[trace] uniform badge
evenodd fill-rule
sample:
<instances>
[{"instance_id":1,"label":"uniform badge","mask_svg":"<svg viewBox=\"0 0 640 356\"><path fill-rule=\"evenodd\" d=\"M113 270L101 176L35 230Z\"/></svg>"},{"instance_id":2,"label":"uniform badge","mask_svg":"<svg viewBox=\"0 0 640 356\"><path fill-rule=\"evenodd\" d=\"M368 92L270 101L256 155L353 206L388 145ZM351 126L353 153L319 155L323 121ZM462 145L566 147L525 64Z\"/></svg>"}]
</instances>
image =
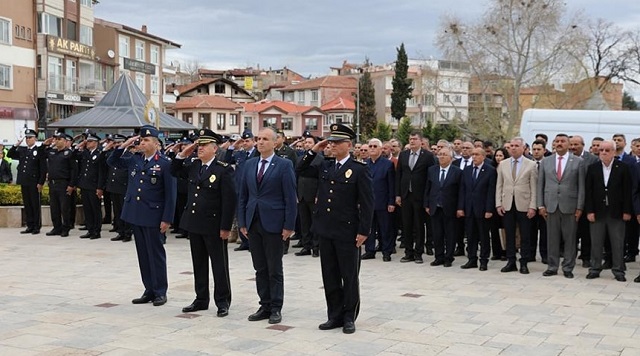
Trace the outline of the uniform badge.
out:
<instances>
[{"instance_id":1,"label":"uniform badge","mask_svg":"<svg viewBox=\"0 0 640 356\"><path fill-rule=\"evenodd\" d=\"M64 154L65 156L69 154L69 151L65 151Z\"/></svg>"},{"instance_id":2,"label":"uniform badge","mask_svg":"<svg viewBox=\"0 0 640 356\"><path fill-rule=\"evenodd\" d=\"M135 169L131 171L131 175L133 178L136 174L136 170Z\"/></svg>"},{"instance_id":3,"label":"uniform badge","mask_svg":"<svg viewBox=\"0 0 640 356\"><path fill-rule=\"evenodd\" d=\"M352 174L352 170L350 169L348 169L345 173L345 177L348 178L350 178Z\"/></svg>"},{"instance_id":4,"label":"uniform badge","mask_svg":"<svg viewBox=\"0 0 640 356\"><path fill-rule=\"evenodd\" d=\"M216 179L216 176L215 175L211 175L209 178L210 183L214 183Z\"/></svg>"},{"instance_id":5,"label":"uniform badge","mask_svg":"<svg viewBox=\"0 0 640 356\"><path fill-rule=\"evenodd\" d=\"M152 182L150 183L155 185L157 182L157 177L151 177L150 181Z\"/></svg>"},{"instance_id":6,"label":"uniform badge","mask_svg":"<svg viewBox=\"0 0 640 356\"><path fill-rule=\"evenodd\" d=\"M33 156L37 156L38 152L39 151L35 150L33 152Z\"/></svg>"},{"instance_id":7,"label":"uniform badge","mask_svg":"<svg viewBox=\"0 0 640 356\"><path fill-rule=\"evenodd\" d=\"M92 160L95 160L97 157L97 155L93 155L92 158Z\"/></svg>"}]
</instances>

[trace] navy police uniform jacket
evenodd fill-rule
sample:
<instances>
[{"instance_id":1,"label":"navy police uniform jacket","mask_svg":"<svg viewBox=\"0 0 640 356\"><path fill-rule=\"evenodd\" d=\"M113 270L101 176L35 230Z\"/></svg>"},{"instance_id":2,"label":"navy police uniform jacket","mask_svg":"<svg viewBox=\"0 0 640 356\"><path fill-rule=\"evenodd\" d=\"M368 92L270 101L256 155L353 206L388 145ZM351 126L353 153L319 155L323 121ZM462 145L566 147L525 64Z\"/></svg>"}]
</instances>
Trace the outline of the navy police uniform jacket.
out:
<instances>
[{"instance_id":1,"label":"navy police uniform jacket","mask_svg":"<svg viewBox=\"0 0 640 356\"><path fill-rule=\"evenodd\" d=\"M99 188L105 191L115 194L123 195L126 193L128 180L128 173L127 169L109 166L107 162L108 157L115 152L112 150L102 152L101 157L99 176ZM128 151L124 156L132 155Z\"/></svg>"},{"instance_id":2,"label":"navy police uniform jacket","mask_svg":"<svg viewBox=\"0 0 640 356\"><path fill-rule=\"evenodd\" d=\"M6 156L12 159L19 160L19 164L17 168L17 178L16 183L19 185L31 185L44 184L46 169L46 164L41 151L38 146L35 145L30 148L25 146L12 146Z\"/></svg>"},{"instance_id":3,"label":"navy police uniform jacket","mask_svg":"<svg viewBox=\"0 0 640 356\"><path fill-rule=\"evenodd\" d=\"M134 225L146 227L159 227L161 222L172 223L176 204L176 178L171 175L171 160L157 151L146 164L144 157L139 154L128 156L123 155L125 150L118 148L107 159L108 165L128 170L128 183L121 219Z\"/></svg>"},{"instance_id":4,"label":"navy police uniform jacket","mask_svg":"<svg viewBox=\"0 0 640 356\"><path fill-rule=\"evenodd\" d=\"M97 149L90 151L85 149L76 153L76 156L79 163L79 167L78 187L82 189L94 190L99 189L99 180L100 160L101 152Z\"/></svg>"},{"instance_id":5,"label":"navy police uniform jacket","mask_svg":"<svg viewBox=\"0 0 640 356\"><path fill-rule=\"evenodd\" d=\"M208 168L201 175L202 161L196 158L188 158L186 159L173 159L171 166L171 173L178 178L186 181L188 186L187 201L179 225L183 229L189 232L202 235L213 235L218 236L220 230L231 230L236 208L237 198L234 177L234 171L231 165L220 161L216 158Z\"/></svg>"}]
</instances>

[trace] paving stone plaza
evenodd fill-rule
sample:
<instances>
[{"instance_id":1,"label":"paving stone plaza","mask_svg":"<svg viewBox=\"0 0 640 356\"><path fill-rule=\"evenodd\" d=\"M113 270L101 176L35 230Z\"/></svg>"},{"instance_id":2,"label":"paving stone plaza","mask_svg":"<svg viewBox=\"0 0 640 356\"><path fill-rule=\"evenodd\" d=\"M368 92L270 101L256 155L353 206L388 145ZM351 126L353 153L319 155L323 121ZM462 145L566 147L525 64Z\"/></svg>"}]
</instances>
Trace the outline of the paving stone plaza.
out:
<instances>
[{"instance_id":1,"label":"paving stone plaza","mask_svg":"<svg viewBox=\"0 0 640 356\"><path fill-rule=\"evenodd\" d=\"M361 308L356 334L346 335L339 329L320 332L318 325L326 320L319 259L310 256L298 257L291 252L284 257L285 293L282 324L270 325L265 321L249 322L246 317L258 309L253 270L249 252L231 250L236 244L229 244L230 269L233 298L229 316L218 319L213 302L207 311L183 315L181 308L191 303L194 297L188 241L175 239L171 234L166 245L169 280L168 304L158 307L130 303L142 293L134 243L109 242L110 232L97 240L81 240L79 231L73 229L69 238L37 236L19 234L19 229L3 228L0 233L0 355L303 355L581 355L640 355L640 285L632 282L639 269L638 264L628 264L627 283L616 282L609 271L603 271L600 279L586 280L587 269L575 268L575 279L567 279L562 276L542 277L546 266L538 262L528 264L532 274L499 273L504 262L491 261L487 272L459 269L466 259L457 258L452 268L434 267L412 263L401 264L396 253L391 263L383 263L380 255L374 260L363 261L361 272Z\"/></svg>"}]
</instances>

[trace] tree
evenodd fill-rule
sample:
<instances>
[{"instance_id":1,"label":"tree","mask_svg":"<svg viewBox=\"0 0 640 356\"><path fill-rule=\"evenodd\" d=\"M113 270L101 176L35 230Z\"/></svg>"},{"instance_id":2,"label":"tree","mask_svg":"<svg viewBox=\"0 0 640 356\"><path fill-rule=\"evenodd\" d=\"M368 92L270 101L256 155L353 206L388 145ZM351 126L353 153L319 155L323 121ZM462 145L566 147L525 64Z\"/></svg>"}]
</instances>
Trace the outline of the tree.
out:
<instances>
[{"instance_id":1,"label":"tree","mask_svg":"<svg viewBox=\"0 0 640 356\"><path fill-rule=\"evenodd\" d=\"M406 110L406 100L410 99L412 95L412 81L408 77L408 59L403 42L397 50L397 57L395 65L395 71L392 83L393 88L391 95L391 116L397 120L401 120L405 116Z\"/></svg>"},{"instance_id":2,"label":"tree","mask_svg":"<svg viewBox=\"0 0 640 356\"><path fill-rule=\"evenodd\" d=\"M623 93L623 97L622 102L623 100L622 106L624 110L638 110L638 103L636 102L634 97L627 92L626 91Z\"/></svg>"},{"instance_id":3,"label":"tree","mask_svg":"<svg viewBox=\"0 0 640 356\"><path fill-rule=\"evenodd\" d=\"M368 138L377 138L381 140L383 142L390 140L392 137L392 132L391 125L383 121L378 121L376 128L371 134Z\"/></svg>"},{"instance_id":4,"label":"tree","mask_svg":"<svg viewBox=\"0 0 640 356\"><path fill-rule=\"evenodd\" d=\"M405 145L408 143L410 134L414 129L411 123L411 120L407 117L403 117L405 118L402 118L399 124L397 133L396 134L397 139L403 144L401 145Z\"/></svg>"},{"instance_id":5,"label":"tree","mask_svg":"<svg viewBox=\"0 0 640 356\"><path fill-rule=\"evenodd\" d=\"M189 74L191 82L194 82L200 80L199 75L199 70L202 69L202 66L197 59L193 59L195 60L185 60L183 64L180 69L182 73L186 73Z\"/></svg>"},{"instance_id":6,"label":"tree","mask_svg":"<svg viewBox=\"0 0 640 356\"><path fill-rule=\"evenodd\" d=\"M360 133L366 137L370 137L372 133L376 128L377 118L375 107L375 90L372 82L370 72L365 72L359 79L359 93L356 94L359 98L359 111L359 115ZM368 59L364 62L368 64Z\"/></svg>"},{"instance_id":7,"label":"tree","mask_svg":"<svg viewBox=\"0 0 640 356\"><path fill-rule=\"evenodd\" d=\"M443 139L451 142L455 139L461 136L460 130L457 125L449 124L433 124L430 120L422 130L423 136L429 138L430 142L433 143L437 142L437 140Z\"/></svg>"},{"instance_id":8,"label":"tree","mask_svg":"<svg viewBox=\"0 0 640 356\"><path fill-rule=\"evenodd\" d=\"M564 71L569 63L575 68L575 60L572 54L585 37L578 24L582 22L579 13L571 18L565 18L566 6L564 0L491 0L485 14L474 23L466 24L456 17L446 17L442 19L441 30L437 40L438 46L448 58L468 62L473 75L479 78L483 101L486 92L492 89L483 78L499 75L510 78L511 85L502 96L506 104L507 114L497 120L504 121L505 136L510 137L517 131L520 121L520 91L523 86L547 83ZM486 112L485 120L490 119L488 102L483 104ZM496 122L493 126L501 126L503 122Z\"/></svg>"}]
</instances>

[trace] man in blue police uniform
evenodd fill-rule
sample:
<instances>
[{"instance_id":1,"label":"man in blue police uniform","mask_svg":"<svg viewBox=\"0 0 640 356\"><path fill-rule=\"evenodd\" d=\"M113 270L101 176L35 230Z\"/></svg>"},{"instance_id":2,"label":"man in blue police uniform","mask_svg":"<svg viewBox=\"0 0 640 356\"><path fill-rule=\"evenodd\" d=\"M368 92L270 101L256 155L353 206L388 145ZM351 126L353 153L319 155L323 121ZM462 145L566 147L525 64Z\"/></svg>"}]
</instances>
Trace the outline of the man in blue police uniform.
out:
<instances>
[{"instance_id":1,"label":"man in blue police uniform","mask_svg":"<svg viewBox=\"0 0 640 356\"><path fill-rule=\"evenodd\" d=\"M126 141L107 158L108 165L129 170L129 180L123 206L121 218L132 225L136 248L142 279L145 289L141 297L132 300L132 304L140 304L152 302L155 307L165 304L167 300L166 294L168 286L167 278L166 253L163 244L163 236L171 224L175 210L176 190L176 179L170 173L171 161L159 151L160 146L158 130L151 126L142 126L139 136L131 137ZM139 149L140 154L128 156L123 156L125 150L133 144L140 138Z\"/></svg>"},{"instance_id":2,"label":"man in blue police uniform","mask_svg":"<svg viewBox=\"0 0 640 356\"><path fill-rule=\"evenodd\" d=\"M229 273L227 243L232 225L236 207L236 193L233 168L228 164L217 159L215 154L222 139L219 135L208 129L202 129L196 142L178 153L172 163L171 171L174 176L186 179L188 183L187 201L178 226L188 232L192 259L196 297L192 304L182 309L185 313L208 309L210 299L208 266L211 261L214 284L214 301L218 309L217 317L227 317L231 301L231 291ZM197 146L197 159L191 157Z\"/></svg>"},{"instance_id":3,"label":"man in blue police uniform","mask_svg":"<svg viewBox=\"0 0 640 356\"><path fill-rule=\"evenodd\" d=\"M20 146L23 140L22 139L9 149L7 156L12 159L19 160L16 183L21 186L21 190L23 202L25 208L26 222L26 230L20 232L23 234L39 234L41 227L41 209L40 194L45 181L46 163L36 144L36 131L31 129L26 129L24 133L25 134L26 146Z\"/></svg>"},{"instance_id":4,"label":"man in blue police uniform","mask_svg":"<svg viewBox=\"0 0 640 356\"><path fill-rule=\"evenodd\" d=\"M318 143L304 155L298 166L299 170L309 167L317 154L330 144L331 152L336 161L325 160L318 168L319 181L316 207L311 230L319 236L322 275L327 306L328 321L319 325L319 329L326 330L342 327L345 334L355 333L355 321L358 315L360 302L359 289L360 247L366 240L370 232L373 214L373 198L371 173L365 163L358 162L350 157L349 152L352 146L352 141L356 136L352 129L343 124L333 124L331 128L331 134L329 138Z\"/></svg>"},{"instance_id":5,"label":"man in blue police uniform","mask_svg":"<svg viewBox=\"0 0 640 356\"><path fill-rule=\"evenodd\" d=\"M82 201L85 218L85 225L88 232L79 238L97 239L101 237L102 213L101 204L100 200L102 197L98 195L98 186L100 159L101 152L98 148L100 138L94 133L87 133L86 139L79 145L76 155L79 165L79 169L78 186L81 190Z\"/></svg>"}]
</instances>

